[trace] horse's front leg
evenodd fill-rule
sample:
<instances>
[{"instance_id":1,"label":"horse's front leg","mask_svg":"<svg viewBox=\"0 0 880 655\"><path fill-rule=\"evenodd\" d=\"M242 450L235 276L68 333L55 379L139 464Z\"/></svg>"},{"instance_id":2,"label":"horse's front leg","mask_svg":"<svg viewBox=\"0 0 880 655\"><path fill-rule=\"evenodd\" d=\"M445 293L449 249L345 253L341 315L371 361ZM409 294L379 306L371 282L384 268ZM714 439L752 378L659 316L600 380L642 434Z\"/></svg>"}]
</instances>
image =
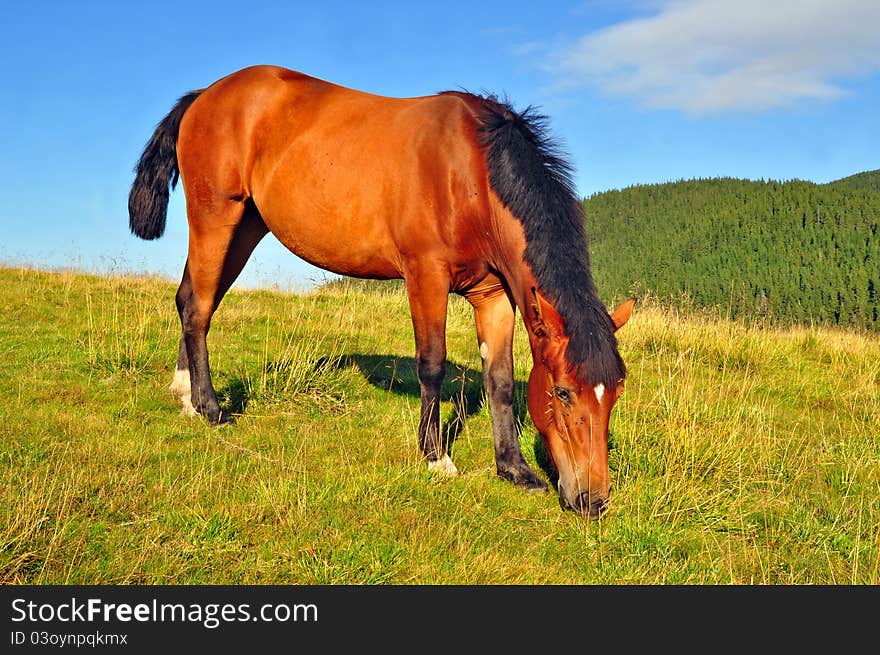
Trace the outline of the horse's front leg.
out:
<instances>
[{"instance_id":1,"label":"horse's front leg","mask_svg":"<svg viewBox=\"0 0 880 655\"><path fill-rule=\"evenodd\" d=\"M548 489L547 485L529 466L524 459L519 442L519 433L513 411L514 379L513 356L513 340L515 317L515 306L500 283L475 290L466 296L474 309L479 350L482 359L484 384L490 407L497 475L531 491L544 492Z\"/></svg>"},{"instance_id":2,"label":"horse's front leg","mask_svg":"<svg viewBox=\"0 0 880 655\"><path fill-rule=\"evenodd\" d=\"M419 427L419 445L428 462L428 469L447 475L455 475L459 472L450 457L440 429L440 391L445 376L446 358L446 341L445 337L449 284L449 279L441 273L421 272L407 276L406 281L415 338L417 367L421 396L421 407Z\"/></svg>"}]
</instances>

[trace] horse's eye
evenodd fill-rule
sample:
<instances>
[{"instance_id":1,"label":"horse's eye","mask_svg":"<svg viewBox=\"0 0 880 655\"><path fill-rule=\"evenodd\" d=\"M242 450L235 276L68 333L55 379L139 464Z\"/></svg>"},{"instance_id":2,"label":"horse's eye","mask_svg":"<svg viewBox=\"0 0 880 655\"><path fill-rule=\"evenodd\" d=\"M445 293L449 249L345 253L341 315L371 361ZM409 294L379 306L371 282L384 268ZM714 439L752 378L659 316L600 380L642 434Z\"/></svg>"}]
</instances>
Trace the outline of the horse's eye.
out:
<instances>
[{"instance_id":1,"label":"horse's eye","mask_svg":"<svg viewBox=\"0 0 880 655\"><path fill-rule=\"evenodd\" d=\"M570 392L566 389L559 387L555 387L555 393L558 399L562 402L567 405L571 403L571 396Z\"/></svg>"}]
</instances>

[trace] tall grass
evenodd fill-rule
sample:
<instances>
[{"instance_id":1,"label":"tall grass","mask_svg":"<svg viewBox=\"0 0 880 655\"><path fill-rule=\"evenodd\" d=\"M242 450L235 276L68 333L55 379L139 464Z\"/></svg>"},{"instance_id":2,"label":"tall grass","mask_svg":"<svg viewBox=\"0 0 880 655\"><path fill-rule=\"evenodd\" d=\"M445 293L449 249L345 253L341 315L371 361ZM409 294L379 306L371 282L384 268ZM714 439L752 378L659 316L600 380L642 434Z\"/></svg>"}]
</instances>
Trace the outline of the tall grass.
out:
<instances>
[{"instance_id":1,"label":"tall grass","mask_svg":"<svg viewBox=\"0 0 880 655\"><path fill-rule=\"evenodd\" d=\"M179 331L172 284L157 279L0 269L0 354L0 583L350 583L359 584L410 583L877 584L880 578L880 342L875 334L733 322L717 314L682 311L643 301L618 337L628 369L627 389L611 417L612 506L606 519L591 523L559 510L554 491L545 496L528 495L495 477L489 411L484 401L472 314L464 300L451 298L448 323L449 378L444 386L442 416L452 434L460 478L440 479L428 474L417 448L418 398L411 325L404 288L337 283L310 294L231 291L215 317L209 341L214 382L224 408L236 414L236 424L218 429L182 415L167 387L173 373ZM527 340L520 328L515 343L517 402L524 454L538 468L546 456L523 406L530 361Z\"/></svg>"}]
</instances>

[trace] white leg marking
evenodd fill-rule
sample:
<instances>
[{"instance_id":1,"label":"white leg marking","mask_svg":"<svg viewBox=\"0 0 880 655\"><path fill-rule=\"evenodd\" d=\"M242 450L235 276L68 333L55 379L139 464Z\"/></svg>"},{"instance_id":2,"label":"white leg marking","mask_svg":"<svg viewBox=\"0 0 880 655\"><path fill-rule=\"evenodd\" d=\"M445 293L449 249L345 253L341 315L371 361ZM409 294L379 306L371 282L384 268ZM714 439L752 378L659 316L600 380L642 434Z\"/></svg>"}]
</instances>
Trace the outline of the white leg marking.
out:
<instances>
[{"instance_id":1,"label":"white leg marking","mask_svg":"<svg viewBox=\"0 0 880 655\"><path fill-rule=\"evenodd\" d=\"M601 402L602 397L604 393L604 389L605 389L604 385L600 383L594 389L595 394L598 402Z\"/></svg>"},{"instance_id":2,"label":"white leg marking","mask_svg":"<svg viewBox=\"0 0 880 655\"><path fill-rule=\"evenodd\" d=\"M190 394L191 390L190 375L189 370L183 369L178 369L175 372L172 382L169 387L169 390L176 395L181 396L185 394Z\"/></svg>"},{"instance_id":3,"label":"white leg marking","mask_svg":"<svg viewBox=\"0 0 880 655\"><path fill-rule=\"evenodd\" d=\"M182 405L182 413L188 416L195 416L197 412L191 401L191 383L189 370L183 369L176 370L171 384L168 389L180 398Z\"/></svg>"},{"instance_id":4,"label":"white leg marking","mask_svg":"<svg viewBox=\"0 0 880 655\"><path fill-rule=\"evenodd\" d=\"M479 351L481 356L481 358L486 359L489 353L488 344L487 346L486 342L482 342L480 345Z\"/></svg>"},{"instance_id":5,"label":"white leg marking","mask_svg":"<svg viewBox=\"0 0 880 655\"><path fill-rule=\"evenodd\" d=\"M436 472L449 477L458 475L459 471L451 459L447 453L442 459L427 462L429 471Z\"/></svg>"}]
</instances>

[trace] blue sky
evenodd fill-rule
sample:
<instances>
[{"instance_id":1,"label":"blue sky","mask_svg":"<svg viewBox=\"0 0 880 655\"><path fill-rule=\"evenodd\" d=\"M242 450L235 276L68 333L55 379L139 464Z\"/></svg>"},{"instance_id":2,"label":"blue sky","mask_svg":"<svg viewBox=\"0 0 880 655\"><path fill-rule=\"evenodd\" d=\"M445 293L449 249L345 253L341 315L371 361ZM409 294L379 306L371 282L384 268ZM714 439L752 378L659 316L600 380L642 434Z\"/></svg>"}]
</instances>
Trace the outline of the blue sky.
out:
<instances>
[{"instance_id":1,"label":"blue sky","mask_svg":"<svg viewBox=\"0 0 880 655\"><path fill-rule=\"evenodd\" d=\"M698 177L730 176L753 179L803 179L821 182L880 167L880 2L873 0L671 0L552 2L347 2L178 1L48 2L4 2L5 31L0 46L0 223L0 263L79 268L96 272L138 271L179 277L185 257L187 233L182 190L173 193L165 237L144 243L128 233L127 202L133 166L153 129L179 96L249 64L268 63L282 65L341 84L384 95L411 96L458 88L507 94L517 107L540 105L575 166L580 196L632 185ZM261 243L241 277L240 286L304 287L326 276L288 253L270 236Z\"/></svg>"}]
</instances>

